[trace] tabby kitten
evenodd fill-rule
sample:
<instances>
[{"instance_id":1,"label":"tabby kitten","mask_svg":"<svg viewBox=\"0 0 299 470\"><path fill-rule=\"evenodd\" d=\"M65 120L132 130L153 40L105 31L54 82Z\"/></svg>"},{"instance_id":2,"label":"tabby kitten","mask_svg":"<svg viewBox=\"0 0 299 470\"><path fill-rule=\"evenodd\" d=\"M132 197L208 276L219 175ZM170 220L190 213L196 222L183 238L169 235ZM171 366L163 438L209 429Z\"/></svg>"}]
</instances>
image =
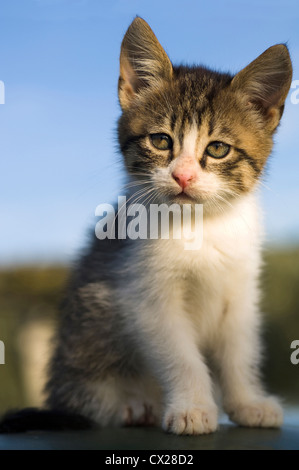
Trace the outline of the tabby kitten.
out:
<instances>
[{"instance_id":1,"label":"tabby kitten","mask_svg":"<svg viewBox=\"0 0 299 470\"><path fill-rule=\"evenodd\" d=\"M65 410L78 413L101 425L144 425L161 424L164 430L177 434L201 434L213 432L217 427L217 409L209 367L218 377L222 392L223 406L232 421L244 426L277 427L282 424L283 412L276 399L267 395L259 377L261 351L259 338L258 283L261 236L259 209L256 200L256 189L272 147L274 134L283 112L284 104L291 83L292 67L287 47L281 44L271 47L236 75L215 72L203 67L173 66L148 24L138 16L130 26L122 42L120 60L119 97L122 113L118 125L118 136L129 182L127 196L133 202L179 204L203 204L203 239L201 249L190 251L184 249L184 241L179 239L135 240L126 239L102 240L95 239L74 270L57 332L56 347L50 366L47 387L47 406L51 409Z\"/></svg>"}]
</instances>

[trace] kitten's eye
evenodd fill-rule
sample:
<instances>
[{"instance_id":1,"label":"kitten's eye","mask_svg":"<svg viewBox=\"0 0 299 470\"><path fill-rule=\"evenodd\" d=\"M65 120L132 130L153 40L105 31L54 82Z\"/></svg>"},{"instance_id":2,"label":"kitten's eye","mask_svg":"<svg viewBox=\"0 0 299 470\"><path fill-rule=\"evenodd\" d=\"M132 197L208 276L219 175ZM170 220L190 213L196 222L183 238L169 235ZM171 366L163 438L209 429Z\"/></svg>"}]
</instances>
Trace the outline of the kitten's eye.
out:
<instances>
[{"instance_id":1,"label":"kitten's eye","mask_svg":"<svg viewBox=\"0 0 299 470\"><path fill-rule=\"evenodd\" d=\"M230 149L230 145L220 142L216 141L209 144L206 149L206 153L210 156L214 158L223 158L229 153Z\"/></svg>"},{"instance_id":2,"label":"kitten's eye","mask_svg":"<svg viewBox=\"0 0 299 470\"><path fill-rule=\"evenodd\" d=\"M156 133L158 134L151 134L150 137L153 146L160 150L167 150L172 148L173 144L172 139L166 134L160 133Z\"/></svg>"}]
</instances>

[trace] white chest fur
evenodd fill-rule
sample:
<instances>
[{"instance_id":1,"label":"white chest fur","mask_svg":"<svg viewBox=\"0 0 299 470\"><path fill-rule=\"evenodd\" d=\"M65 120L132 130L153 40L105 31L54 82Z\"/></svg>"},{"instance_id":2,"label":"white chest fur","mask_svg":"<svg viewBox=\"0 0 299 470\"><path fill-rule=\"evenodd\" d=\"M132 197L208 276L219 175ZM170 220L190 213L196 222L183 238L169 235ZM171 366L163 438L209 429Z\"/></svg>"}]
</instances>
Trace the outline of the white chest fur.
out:
<instances>
[{"instance_id":1,"label":"white chest fur","mask_svg":"<svg viewBox=\"0 0 299 470\"><path fill-rule=\"evenodd\" d=\"M178 240L158 240L154 248L151 253L152 260L151 265L159 270L164 268L168 271L172 271L176 268L176 273L180 277L190 273L201 278L204 276L204 272L213 272L221 274L223 270L241 265L246 270L255 269L256 255L259 251L261 239L261 231L259 219L259 213L255 197L251 194L239 201L228 211L224 215L206 218L204 216L202 229L203 233L202 241L192 250L186 249L186 240L182 239Z\"/></svg>"},{"instance_id":2,"label":"white chest fur","mask_svg":"<svg viewBox=\"0 0 299 470\"><path fill-rule=\"evenodd\" d=\"M146 282L146 292L149 287L157 302L161 302L165 310L169 305L170 311L167 315L172 315L171 311L183 310L189 315L195 328L199 331L203 342L208 342L215 337L217 327L225 309L239 296L245 297L255 295L255 286L260 264L260 229L258 209L254 195L248 195L233 206L230 211L220 216L212 218L203 218L203 238L201 246L195 250L185 250L185 240L158 240L149 246L147 250L143 251L140 266L144 266L144 272L140 279L139 288Z\"/></svg>"}]
</instances>

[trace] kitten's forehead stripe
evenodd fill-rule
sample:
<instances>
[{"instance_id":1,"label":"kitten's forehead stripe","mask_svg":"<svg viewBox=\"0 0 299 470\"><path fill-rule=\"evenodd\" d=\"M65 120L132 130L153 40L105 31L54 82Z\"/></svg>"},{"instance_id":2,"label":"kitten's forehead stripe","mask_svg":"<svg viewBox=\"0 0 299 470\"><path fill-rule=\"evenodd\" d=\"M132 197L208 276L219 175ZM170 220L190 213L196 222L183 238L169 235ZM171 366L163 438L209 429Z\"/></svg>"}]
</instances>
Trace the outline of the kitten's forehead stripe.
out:
<instances>
[{"instance_id":1,"label":"kitten's forehead stripe","mask_svg":"<svg viewBox=\"0 0 299 470\"><path fill-rule=\"evenodd\" d=\"M173 111L172 115L171 116L170 123L171 131L174 132L175 127L177 119L177 116L175 112Z\"/></svg>"},{"instance_id":2,"label":"kitten's forehead stripe","mask_svg":"<svg viewBox=\"0 0 299 470\"><path fill-rule=\"evenodd\" d=\"M214 131L215 127L215 119L213 115L213 113L209 121L209 126L208 135L211 136Z\"/></svg>"},{"instance_id":3,"label":"kitten's forehead stripe","mask_svg":"<svg viewBox=\"0 0 299 470\"><path fill-rule=\"evenodd\" d=\"M185 110L184 109L181 113L181 119L179 125L179 131L178 136L180 147L184 146L183 145L184 136L185 132L185 128L187 119L187 111Z\"/></svg>"}]
</instances>

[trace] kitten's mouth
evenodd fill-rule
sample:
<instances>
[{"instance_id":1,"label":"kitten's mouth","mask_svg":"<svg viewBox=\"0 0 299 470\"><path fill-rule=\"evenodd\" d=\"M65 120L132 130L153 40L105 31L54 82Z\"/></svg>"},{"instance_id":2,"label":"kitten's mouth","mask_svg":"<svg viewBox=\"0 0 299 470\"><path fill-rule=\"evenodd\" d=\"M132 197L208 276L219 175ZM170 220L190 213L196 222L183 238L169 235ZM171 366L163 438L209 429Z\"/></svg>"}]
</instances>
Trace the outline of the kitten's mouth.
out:
<instances>
[{"instance_id":1,"label":"kitten's mouth","mask_svg":"<svg viewBox=\"0 0 299 470\"><path fill-rule=\"evenodd\" d=\"M182 192L174 196L173 199L177 202L183 202L187 203L196 202L194 197L191 196L186 193L187 192L182 191Z\"/></svg>"}]
</instances>

